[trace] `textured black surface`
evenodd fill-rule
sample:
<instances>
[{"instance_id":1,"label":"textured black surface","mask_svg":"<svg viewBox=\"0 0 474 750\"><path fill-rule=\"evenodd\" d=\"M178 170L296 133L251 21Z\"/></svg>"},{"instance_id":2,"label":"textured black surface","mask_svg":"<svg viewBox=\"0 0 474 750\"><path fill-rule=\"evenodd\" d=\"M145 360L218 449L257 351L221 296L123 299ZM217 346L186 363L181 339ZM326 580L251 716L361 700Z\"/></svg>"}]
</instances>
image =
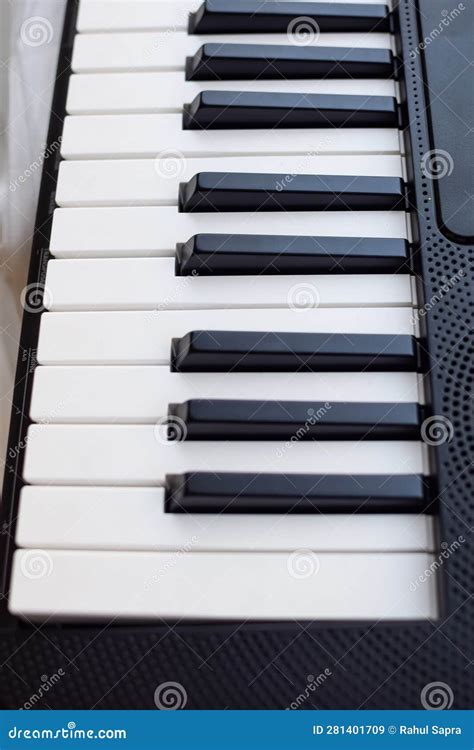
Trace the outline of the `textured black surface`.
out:
<instances>
[{"instance_id":1,"label":"textured black surface","mask_svg":"<svg viewBox=\"0 0 474 750\"><path fill-rule=\"evenodd\" d=\"M423 157L434 147L429 140L421 54L413 54L421 40L414 0L402 0L399 11L400 49L405 61L404 81L406 121L410 123L407 146L412 205L418 217L413 263L424 281L419 290L428 304L420 320L430 358L430 408L450 421L453 438L431 450L440 503L440 548L447 555L439 572L443 608L440 621L392 624L334 624L283 623L279 625L186 625L146 627L63 628L46 625L38 629L22 625L6 614L6 601L27 422L28 407L40 315L27 312L23 328L4 491L2 561L3 582L2 627L0 635L0 707L17 708L28 702L36 708L155 708L153 697L156 686L167 681L181 682L188 695L187 708L286 708L306 691L309 675L332 672L319 687L301 702L301 708L421 708L420 691L431 682L444 682L450 687L453 708L469 708L472 692L470 651L474 629L472 603L469 599L473 578L472 554L467 541L473 522L473 478L470 464L473 454L472 414L468 404L474 376L472 342L473 315L471 269L474 247L450 242L437 226L433 182L422 169ZM29 280L30 284L43 284L56 172L50 159L46 164ZM64 110L67 64L70 55L75 3L71 1L53 110L61 116ZM61 671L65 673L38 699L41 682ZM60 121L54 116L48 142L53 143L60 133Z\"/></svg>"}]
</instances>

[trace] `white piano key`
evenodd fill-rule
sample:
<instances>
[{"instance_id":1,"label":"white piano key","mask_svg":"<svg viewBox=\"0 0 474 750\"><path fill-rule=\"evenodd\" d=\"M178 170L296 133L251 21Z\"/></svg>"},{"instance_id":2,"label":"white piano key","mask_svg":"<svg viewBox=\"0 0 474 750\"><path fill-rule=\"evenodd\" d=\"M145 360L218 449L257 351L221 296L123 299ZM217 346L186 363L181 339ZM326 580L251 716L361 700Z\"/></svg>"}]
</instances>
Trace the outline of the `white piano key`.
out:
<instances>
[{"instance_id":1,"label":"white piano key","mask_svg":"<svg viewBox=\"0 0 474 750\"><path fill-rule=\"evenodd\" d=\"M16 533L16 544L21 547L56 549L172 551L181 549L192 541L192 551L289 551L308 547L320 552L331 551L349 552L358 551L434 551L433 517L424 515L394 514L310 515L282 514L267 515L251 514L202 514L198 515L164 513L164 492L163 488L73 487L39 487L27 486L22 489Z\"/></svg>"},{"instance_id":2,"label":"white piano key","mask_svg":"<svg viewBox=\"0 0 474 750\"><path fill-rule=\"evenodd\" d=\"M317 556L308 551L274 553L128 552L107 552L20 550L15 553L9 603L10 613L29 619L86 620L134 619L156 621L161 619L262 620L368 620L393 620L435 618L438 614L436 581L433 575L419 587L411 585L434 561L433 555L425 553L322 553ZM308 576L298 575L298 560L303 556L310 568ZM29 572L36 558L47 571L42 577Z\"/></svg>"},{"instance_id":3,"label":"white piano key","mask_svg":"<svg viewBox=\"0 0 474 750\"><path fill-rule=\"evenodd\" d=\"M157 0L81 0L76 28L80 32L94 32L163 30L171 32L188 30L188 14L198 9L201 4L201 0L176 0L164 2ZM371 3L379 3L381 0L364 0L364 4ZM344 0L346 2L359 3L363 0ZM340 2L343 0L329 0L333 2Z\"/></svg>"},{"instance_id":4,"label":"white piano key","mask_svg":"<svg viewBox=\"0 0 474 750\"><path fill-rule=\"evenodd\" d=\"M38 362L45 365L96 364L166 365L170 363L171 339L196 330L211 330L350 333L388 333L413 335L416 331L412 310L408 308L351 308L331 309L319 308L299 312L284 310L221 310L218 315L213 310L183 311L158 310L142 312L69 312L43 313L41 320L38 348Z\"/></svg>"},{"instance_id":5,"label":"white piano key","mask_svg":"<svg viewBox=\"0 0 474 750\"><path fill-rule=\"evenodd\" d=\"M199 93L206 90L221 91L248 91L253 92L356 95L369 96L396 96L396 86L394 80L366 79L266 81L262 80L250 81L185 81L182 72L137 73L74 74L70 77L66 110L71 115L137 113L159 113L182 112L184 104L192 102Z\"/></svg>"},{"instance_id":6,"label":"white piano key","mask_svg":"<svg viewBox=\"0 0 474 750\"><path fill-rule=\"evenodd\" d=\"M80 32L117 31L167 30L171 32L179 30L186 31L188 26L189 13L198 9L201 0L175 0L164 2L157 0L99 0L85 1L80 3L76 29Z\"/></svg>"},{"instance_id":7,"label":"white piano key","mask_svg":"<svg viewBox=\"0 0 474 750\"><path fill-rule=\"evenodd\" d=\"M161 155L167 158L128 160L115 159L101 160L63 161L60 166L55 200L59 206L68 207L139 205L177 205L179 185L200 172L239 172L287 175L298 174L315 174L369 176L402 176L402 161L400 156L378 155L315 155L319 143L314 142L312 151L301 156L229 157L187 158L175 151L166 149L166 140Z\"/></svg>"},{"instance_id":8,"label":"white piano key","mask_svg":"<svg viewBox=\"0 0 474 750\"><path fill-rule=\"evenodd\" d=\"M273 129L252 131L250 139L249 132L242 129L213 131L182 130L182 116L178 114L122 115L70 116L65 119L61 145L61 155L66 159L119 159L154 158L165 149L179 153L186 157L221 156L307 154L313 151L326 153L400 154L399 132L396 128L318 129ZM318 143L323 144L322 149L318 149Z\"/></svg>"},{"instance_id":9,"label":"white piano key","mask_svg":"<svg viewBox=\"0 0 474 750\"><path fill-rule=\"evenodd\" d=\"M182 71L184 77L186 56L193 56L205 43L216 43L217 38L220 43L256 44L256 34L212 35L188 35L184 32L178 31L171 33L167 30L152 32L124 33L108 33L78 34L75 39L72 60L72 72L77 73L125 71ZM358 48L391 48L391 38L389 34L373 32L374 33L323 33L314 37L311 44L323 47ZM281 45L287 46L291 44L287 34L272 34L258 35L258 44Z\"/></svg>"},{"instance_id":10,"label":"white piano key","mask_svg":"<svg viewBox=\"0 0 474 750\"><path fill-rule=\"evenodd\" d=\"M46 425L31 425L28 431L23 477L27 483L41 485L113 485L136 486L164 485L166 474L180 474L204 471L218 473L238 470L244 473L309 474L419 474L425 471L423 444L413 441L345 441L293 442L287 449L285 441L199 441L167 442L161 426L149 425Z\"/></svg>"},{"instance_id":11,"label":"white piano key","mask_svg":"<svg viewBox=\"0 0 474 750\"><path fill-rule=\"evenodd\" d=\"M418 375L414 373L390 372L385 373L355 372L315 373L311 372L289 373L174 373L166 366L128 367L99 366L91 367L44 366L36 368L29 416L33 421L47 424L62 423L154 423L167 415L169 403L181 403L191 399L226 399L290 401L294 400L326 402L383 402L406 403L419 401Z\"/></svg>"},{"instance_id":12,"label":"white piano key","mask_svg":"<svg viewBox=\"0 0 474 750\"><path fill-rule=\"evenodd\" d=\"M232 213L187 214L179 213L176 207L161 206L157 207L84 208L58 208L54 214L50 244L50 253L58 258L174 256L177 242L182 242L199 233L248 234L266 234L308 236L339 236L352 237L407 238L407 215L403 212L340 212Z\"/></svg>"},{"instance_id":13,"label":"white piano key","mask_svg":"<svg viewBox=\"0 0 474 750\"><path fill-rule=\"evenodd\" d=\"M174 258L142 258L135 259L52 260L48 263L45 284L48 293L45 297L46 308L52 311L108 310L174 310L268 308L298 309L306 307L413 306L411 276L407 274L293 275L221 276L176 276ZM297 294L300 289L306 289L309 296Z\"/></svg>"}]
</instances>

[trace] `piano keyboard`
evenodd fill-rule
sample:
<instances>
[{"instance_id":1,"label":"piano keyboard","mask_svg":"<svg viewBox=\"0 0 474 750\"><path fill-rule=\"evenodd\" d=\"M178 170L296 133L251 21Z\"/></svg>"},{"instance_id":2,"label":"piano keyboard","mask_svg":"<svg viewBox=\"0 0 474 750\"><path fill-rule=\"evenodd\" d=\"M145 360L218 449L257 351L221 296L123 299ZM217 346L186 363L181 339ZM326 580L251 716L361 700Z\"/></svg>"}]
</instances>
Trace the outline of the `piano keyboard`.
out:
<instances>
[{"instance_id":1,"label":"piano keyboard","mask_svg":"<svg viewBox=\"0 0 474 750\"><path fill-rule=\"evenodd\" d=\"M81 0L71 66L45 288L30 409L9 604L10 613L36 621L281 620L415 620L439 616L435 576L420 586L411 585L431 564L436 553L436 527L430 508L431 466L419 429L426 416L423 350L416 313L418 301L410 254L411 232L395 47L389 8L377 0L304 4L312 31L305 37L298 28L301 4L275 3L120 0ZM29 572L36 557L48 567L45 576Z\"/></svg>"}]
</instances>

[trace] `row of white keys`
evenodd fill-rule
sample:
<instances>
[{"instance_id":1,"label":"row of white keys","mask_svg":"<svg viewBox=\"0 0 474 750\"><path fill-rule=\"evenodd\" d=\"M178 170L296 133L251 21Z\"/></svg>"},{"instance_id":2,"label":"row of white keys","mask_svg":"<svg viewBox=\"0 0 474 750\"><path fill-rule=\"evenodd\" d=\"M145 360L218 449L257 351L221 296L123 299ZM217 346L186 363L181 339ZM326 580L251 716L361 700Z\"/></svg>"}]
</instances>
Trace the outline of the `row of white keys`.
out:
<instances>
[{"instance_id":1,"label":"row of white keys","mask_svg":"<svg viewBox=\"0 0 474 750\"><path fill-rule=\"evenodd\" d=\"M339 515L335 517L321 514L300 515L296 514L174 514L165 512L165 490L159 487L49 487L25 486L21 493L16 539L17 546L44 549L174 551L191 545L194 552L207 551L236 551L247 552L292 551L296 549L315 549L321 552L434 551L433 518L429 516L401 514Z\"/></svg>"},{"instance_id":2,"label":"row of white keys","mask_svg":"<svg viewBox=\"0 0 474 750\"><path fill-rule=\"evenodd\" d=\"M179 30L186 31L188 27L189 14L197 10L201 4L200 0L174 0L170 1L150 0L80 0L76 29L80 32L161 30L170 32Z\"/></svg>"},{"instance_id":3,"label":"row of white keys","mask_svg":"<svg viewBox=\"0 0 474 750\"><path fill-rule=\"evenodd\" d=\"M36 368L30 410L30 418L36 423L147 423L154 424L167 415L169 403L181 403L191 399L235 399L284 402L297 400L312 402L412 403L422 400L421 384L417 373L389 372L381 373L361 372L346 373L342 372L324 373L309 372L291 373L245 373L241 372L219 373L177 373L164 366L43 366Z\"/></svg>"},{"instance_id":4,"label":"row of white keys","mask_svg":"<svg viewBox=\"0 0 474 750\"><path fill-rule=\"evenodd\" d=\"M161 30L170 32L187 30L189 13L196 11L202 4L202 0L175 0L171 1L149 0L81 0L76 28L80 32L96 32ZM329 0L329 2L347 2L355 4L362 2L361 0ZM362 0L366 4L380 4L380 0Z\"/></svg>"},{"instance_id":5,"label":"row of white keys","mask_svg":"<svg viewBox=\"0 0 474 750\"><path fill-rule=\"evenodd\" d=\"M60 166L57 185L56 202L60 207L66 207L178 205L179 185L201 172L230 172L261 173L281 175L283 180L294 173L305 174L401 177L403 172L401 156L392 155L330 155L315 155L313 150L299 156L231 157L186 158L180 153L165 150L166 158L127 160L118 159L82 161L63 161ZM273 222L274 213L269 220ZM313 149L318 147L315 141ZM285 217L291 215L285 212Z\"/></svg>"},{"instance_id":6,"label":"row of white keys","mask_svg":"<svg viewBox=\"0 0 474 750\"><path fill-rule=\"evenodd\" d=\"M50 260L47 267L45 303L50 311L111 310L169 310L285 308L298 311L304 307L414 306L411 278L408 274L302 275L211 276L176 276L174 258L136 258L130 259Z\"/></svg>"},{"instance_id":7,"label":"row of white keys","mask_svg":"<svg viewBox=\"0 0 474 750\"><path fill-rule=\"evenodd\" d=\"M12 613L29 619L86 620L109 620L113 618L147 620L174 620L183 618L221 620L293 620L393 620L435 618L437 614L436 585L433 575L421 586L412 585L432 562L432 555L424 553L322 553L317 556L306 553L310 571L306 576L298 575L300 558L281 552L254 553L236 552L203 553L117 552L20 550L15 553L9 606ZM48 573L41 576L31 574L38 563Z\"/></svg>"},{"instance_id":8,"label":"row of white keys","mask_svg":"<svg viewBox=\"0 0 474 750\"><path fill-rule=\"evenodd\" d=\"M314 129L271 129L252 131L252 139L246 129L228 130L183 130L181 114L126 114L122 115L98 115L70 116L65 119L61 145L61 155L66 159L103 159L152 158L174 152L183 157L270 155L282 156L288 154L302 155L316 153L389 154L400 154L399 132L396 128Z\"/></svg>"},{"instance_id":9,"label":"row of white keys","mask_svg":"<svg viewBox=\"0 0 474 750\"><path fill-rule=\"evenodd\" d=\"M37 424L29 427L23 476L27 483L41 485L81 485L164 486L167 474L182 474L200 472L222 473L235 471L237 466L241 473L259 474L272 473L284 475L293 474L387 474L391 476L402 474L422 474L427 472L424 444L416 441L328 441L294 442L289 450L284 450L285 441L192 441L168 442L161 428L154 425L77 425Z\"/></svg>"},{"instance_id":10,"label":"row of white keys","mask_svg":"<svg viewBox=\"0 0 474 750\"><path fill-rule=\"evenodd\" d=\"M155 32L78 34L75 39L71 66L74 73L152 71L182 71L183 77L187 56L194 56L204 44L229 43L255 45L257 36L250 34L214 35L188 35L184 32L178 31L171 33L165 30ZM391 49L392 43L390 34L376 33L347 33L341 34L323 33L315 36L310 41L311 46L330 47L337 47L343 50L351 48L378 48ZM287 34L262 34L257 37L259 45L276 45L289 46L293 43Z\"/></svg>"},{"instance_id":11,"label":"row of white keys","mask_svg":"<svg viewBox=\"0 0 474 750\"><path fill-rule=\"evenodd\" d=\"M41 365L170 365L172 338L181 337L192 331L250 331L347 333L372 333L417 335L417 325L411 308L330 308L308 309L292 314L288 310L274 309L215 310L171 311L59 312L42 314L37 356Z\"/></svg>"},{"instance_id":12,"label":"row of white keys","mask_svg":"<svg viewBox=\"0 0 474 750\"><path fill-rule=\"evenodd\" d=\"M391 238L409 239L407 214L397 211L352 212L208 213L180 213L175 206L156 206L158 207L66 208L55 209L50 242L50 253L57 258L174 257L177 243L186 241L196 234L220 234L231 235L242 234L323 237L327 236Z\"/></svg>"},{"instance_id":13,"label":"row of white keys","mask_svg":"<svg viewBox=\"0 0 474 750\"><path fill-rule=\"evenodd\" d=\"M191 103L198 94L204 91L234 91L284 93L357 95L364 96L396 96L396 86L393 80L370 79L350 80L307 80L275 81L271 80L239 81L186 81L181 72L147 72L139 73L74 74L70 77L66 110L69 115L84 115L140 113L179 113L183 111L184 104Z\"/></svg>"}]
</instances>

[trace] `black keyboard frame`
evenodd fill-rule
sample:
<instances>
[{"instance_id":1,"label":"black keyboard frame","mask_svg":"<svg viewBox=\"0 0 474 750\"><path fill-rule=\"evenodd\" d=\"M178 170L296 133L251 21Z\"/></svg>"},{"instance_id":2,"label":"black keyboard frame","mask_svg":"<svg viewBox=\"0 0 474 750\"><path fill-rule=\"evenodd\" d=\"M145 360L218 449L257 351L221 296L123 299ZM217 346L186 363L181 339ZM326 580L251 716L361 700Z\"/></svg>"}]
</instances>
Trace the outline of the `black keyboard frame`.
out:
<instances>
[{"instance_id":1,"label":"black keyboard frame","mask_svg":"<svg viewBox=\"0 0 474 750\"><path fill-rule=\"evenodd\" d=\"M466 337L473 318L472 285L468 273L427 310L423 318L422 346L430 353L429 405L432 415L444 415L453 425L453 440L429 449L437 486L431 509L437 507L440 555L456 540L463 539L454 553L445 556L437 572L442 613L439 621L283 623L141 623L94 625L26 624L8 614L8 590L27 429L41 308L24 312L3 492L1 551L2 593L0 616L0 657L3 675L0 685L0 708L21 708L47 676L63 671L65 675L34 704L34 709L153 708L155 686L168 681L181 682L188 695L187 708L281 709L291 705L301 693L306 696L299 706L304 709L414 709L422 707L421 690L431 682L446 682L453 697L452 708L468 708L470 695L468 651L474 617L468 593L474 577L468 537L473 515L472 472L469 467L473 439L469 403L473 377L465 349L451 351L460 338ZM420 300L435 300L445 279L451 279L474 253L474 246L452 241L438 228L436 182L427 178L420 165L424 155L432 148L423 54L409 55L424 36L423 22L413 0L401 0L392 18L403 64L400 73L404 122L409 123L405 139L408 167L408 199L417 216L413 246L413 267L419 279ZM58 144L64 115L78 0L68 0L48 140L48 151L54 155L45 160L28 283L33 290L44 284L59 162ZM308 675L317 675L331 672L314 691L307 691ZM432 0L434 11L441 12L441 0Z\"/></svg>"}]
</instances>

